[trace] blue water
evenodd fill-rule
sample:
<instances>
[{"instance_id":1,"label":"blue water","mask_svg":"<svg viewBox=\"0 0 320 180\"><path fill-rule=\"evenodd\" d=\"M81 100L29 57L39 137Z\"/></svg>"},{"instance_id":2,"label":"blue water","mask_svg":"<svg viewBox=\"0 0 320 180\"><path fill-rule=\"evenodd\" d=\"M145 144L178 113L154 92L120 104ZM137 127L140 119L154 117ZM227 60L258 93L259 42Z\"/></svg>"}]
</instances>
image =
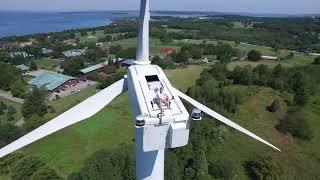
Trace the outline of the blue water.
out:
<instances>
[{"instance_id":1,"label":"blue water","mask_svg":"<svg viewBox=\"0 0 320 180\"><path fill-rule=\"evenodd\" d=\"M59 32L60 31L78 28L84 28L101 26L111 24L112 20L117 18L132 17L137 17L138 13L136 12L127 12L123 13L115 12L84 12L68 13L46 12L0 12L0 37L16 35L25 35L37 33ZM170 14L170 16L184 17L193 16L195 15L177 14ZM160 16L166 16L169 14L162 14L156 13L151 15Z\"/></svg>"}]
</instances>

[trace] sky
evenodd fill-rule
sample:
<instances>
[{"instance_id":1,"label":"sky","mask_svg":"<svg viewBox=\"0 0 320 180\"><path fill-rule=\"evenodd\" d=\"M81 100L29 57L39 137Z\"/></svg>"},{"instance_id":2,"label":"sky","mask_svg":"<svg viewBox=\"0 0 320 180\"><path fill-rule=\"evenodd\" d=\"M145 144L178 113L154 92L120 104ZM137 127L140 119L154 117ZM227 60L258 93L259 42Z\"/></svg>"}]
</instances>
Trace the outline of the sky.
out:
<instances>
[{"instance_id":1,"label":"sky","mask_svg":"<svg viewBox=\"0 0 320 180\"><path fill-rule=\"evenodd\" d=\"M224 12L233 12L256 13L265 13L288 14L320 14L320 0L151 0L151 10L166 10L189 11L201 11ZM103 10L137 10L139 7L139 0L0 0L0 10L14 10L37 11L80 11Z\"/></svg>"}]
</instances>

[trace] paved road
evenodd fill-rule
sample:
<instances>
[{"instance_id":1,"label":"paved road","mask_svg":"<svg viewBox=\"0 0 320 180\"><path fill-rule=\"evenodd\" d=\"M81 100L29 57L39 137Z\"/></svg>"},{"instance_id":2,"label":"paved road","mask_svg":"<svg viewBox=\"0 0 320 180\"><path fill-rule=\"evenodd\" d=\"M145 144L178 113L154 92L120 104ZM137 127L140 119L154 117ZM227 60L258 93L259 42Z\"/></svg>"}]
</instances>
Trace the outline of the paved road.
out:
<instances>
[{"instance_id":1,"label":"paved road","mask_svg":"<svg viewBox=\"0 0 320 180\"><path fill-rule=\"evenodd\" d=\"M14 97L8 92L0 90L0 97L2 97L2 98L10 100L18 103L23 104L24 100L24 99Z\"/></svg>"}]
</instances>

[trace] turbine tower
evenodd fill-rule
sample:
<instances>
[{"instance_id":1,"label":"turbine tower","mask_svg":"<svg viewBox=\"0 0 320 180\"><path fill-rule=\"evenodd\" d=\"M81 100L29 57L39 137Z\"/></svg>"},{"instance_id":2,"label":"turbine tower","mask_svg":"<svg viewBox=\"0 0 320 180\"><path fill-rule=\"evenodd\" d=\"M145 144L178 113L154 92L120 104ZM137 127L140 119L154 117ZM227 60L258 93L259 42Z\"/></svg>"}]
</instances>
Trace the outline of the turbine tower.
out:
<instances>
[{"instance_id":1,"label":"turbine tower","mask_svg":"<svg viewBox=\"0 0 320 180\"><path fill-rule=\"evenodd\" d=\"M189 124L192 119L181 101L183 99L215 119L267 145L279 151L279 149L251 132L242 127L189 97L173 87L161 68L155 65L150 64L149 55L149 21L150 17L149 6L149 0L141 0L141 6L139 24L139 32L137 54L135 64L129 67L127 76L77 105L69 110L24 136L1 149L0 150L0 158L5 156L38 140L76 123L84 120L92 116L97 113L106 106L114 99L128 89L132 109L134 113L135 143L136 165L136 179L157 180L164 180L164 155L165 149L181 147L187 145L189 138Z\"/></svg>"}]
</instances>

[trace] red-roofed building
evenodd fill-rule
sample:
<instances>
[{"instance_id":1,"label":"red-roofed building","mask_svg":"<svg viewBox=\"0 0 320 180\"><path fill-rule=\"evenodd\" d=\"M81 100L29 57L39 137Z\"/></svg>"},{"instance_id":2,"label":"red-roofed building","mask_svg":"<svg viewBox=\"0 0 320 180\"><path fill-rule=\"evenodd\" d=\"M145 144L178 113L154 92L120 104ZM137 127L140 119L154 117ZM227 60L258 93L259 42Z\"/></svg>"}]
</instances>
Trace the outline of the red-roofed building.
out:
<instances>
[{"instance_id":1,"label":"red-roofed building","mask_svg":"<svg viewBox=\"0 0 320 180\"><path fill-rule=\"evenodd\" d=\"M160 50L160 54L163 54L168 55L176 53L176 50L171 48L164 48Z\"/></svg>"}]
</instances>

